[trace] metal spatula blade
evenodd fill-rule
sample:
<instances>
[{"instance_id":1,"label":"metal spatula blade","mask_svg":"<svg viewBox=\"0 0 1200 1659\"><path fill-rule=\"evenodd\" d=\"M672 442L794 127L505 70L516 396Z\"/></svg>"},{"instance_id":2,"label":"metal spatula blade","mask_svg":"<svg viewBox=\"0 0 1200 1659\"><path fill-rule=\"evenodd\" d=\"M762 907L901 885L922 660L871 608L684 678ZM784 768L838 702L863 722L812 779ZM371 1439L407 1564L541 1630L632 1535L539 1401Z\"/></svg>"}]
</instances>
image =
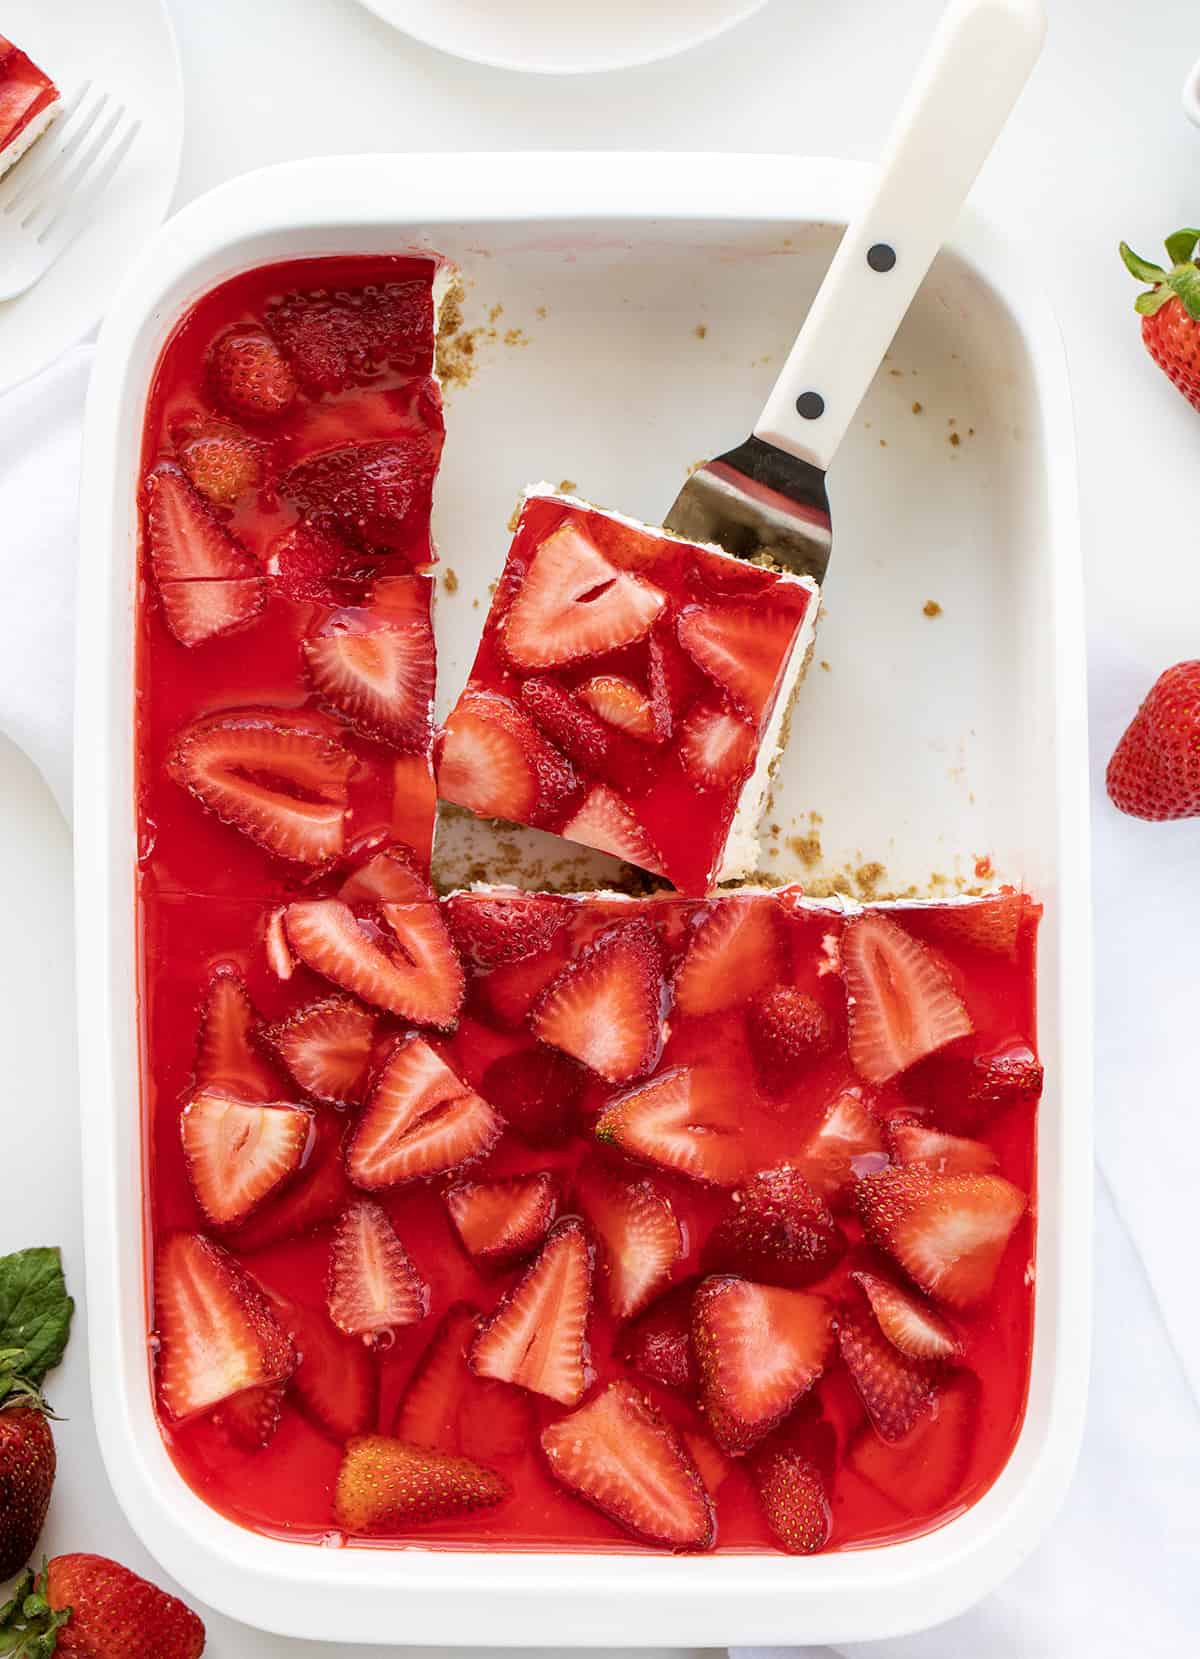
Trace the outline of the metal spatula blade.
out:
<instances>
[{"instance_id":1,"label":"metal spatula blade","mask_svg":"<svg viewBox=\"0 0 1200 1659\"><path fill-rule=\"evenodd\" d=\"M667 529L694 539L715 543L737 557L768 559L785 570L824 579L833 535L825 478L836 451L921 282L946 238L1040 51L1046 25L1042 0L954 0L944 14L887 143L878 178L861 210L848 226L755 430L746 441L693 471L663 523Z\"/></svg>"}]
</instances>

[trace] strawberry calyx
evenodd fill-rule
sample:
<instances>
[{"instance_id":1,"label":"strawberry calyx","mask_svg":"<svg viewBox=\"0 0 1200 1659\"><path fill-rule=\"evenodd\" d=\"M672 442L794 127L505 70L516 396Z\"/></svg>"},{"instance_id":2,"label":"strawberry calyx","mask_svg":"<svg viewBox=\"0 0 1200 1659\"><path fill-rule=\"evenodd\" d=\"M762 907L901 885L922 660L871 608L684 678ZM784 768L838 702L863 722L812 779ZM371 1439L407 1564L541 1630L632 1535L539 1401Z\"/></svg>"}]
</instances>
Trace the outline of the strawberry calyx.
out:
<instances>
[{"instance_id":1,"label":"strawberry calyx","mask_svg":"<svg viewBox=\"0 0 1200 1659\"><path fill-rule=\"evenodd\" d=\"M1171 265L1169 270L1141 258L1123 240L1119 246L1122 259L1130 273L1139 281L1151 285L1149 292L1141 294L1135 302L1135 310L1142 316L1153 316L1173 298L1178 298L1191 318L1200 322L1200 269L1195 260L1196 247L1200 239L1200 229L1186 228L1174 233L1166 239L1165 245Z\"/></svg>"},{"instance_id":2,"label":"strawberry calyx","mask_svg":"<svg viewBox=\"0 0 1200 1659\"><path fill-rule=\"evenodd\" d=\"M15 1584L10 1599L0 1607L0 1653L15 1659L47 1659L57 1651L57 1632L71 1620L72 1612L70 1606L55 1610L48 1601L48 1563L44 1558L41 1571L35 1574L34 1568L27 1568Z\"/></svg>"},{"instance_id":3,"label":"strawberry calyx","mask_svg":"<svg viewBox=\"0 0 1200 1659\"><path fill-rule=\"evenodd\" d=\"M43 1396L41 1386L46 1374L60 1363L69 1335L74 1304L67 1292L58 1248L36 1247L0 1257L0 1409L35 1409L50 1418L55 1416ZM8 1652L0 1641L0 1653Z\"/></svg>"}]
</instances>

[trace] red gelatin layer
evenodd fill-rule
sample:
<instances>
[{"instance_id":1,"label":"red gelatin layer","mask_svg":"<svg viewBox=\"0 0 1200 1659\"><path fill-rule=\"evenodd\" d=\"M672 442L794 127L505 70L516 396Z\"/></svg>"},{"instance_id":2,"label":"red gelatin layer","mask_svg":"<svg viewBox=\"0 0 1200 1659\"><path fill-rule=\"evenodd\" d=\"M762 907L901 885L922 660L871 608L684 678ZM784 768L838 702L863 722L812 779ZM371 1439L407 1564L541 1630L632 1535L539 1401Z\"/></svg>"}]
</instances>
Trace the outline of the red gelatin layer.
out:
<instances>
[{"instance_id":1,"label":"red gelatin layer","mask_svg":"<svg viewBox=\"0 0 1200 1659\"><path fill-rule=\"evenodd\" d=\"M52 80L22 50L0 35L0 172L9 162L4 152L18 141L31 123L58 101L59 93Z\"/></svg>"}]
</instances>

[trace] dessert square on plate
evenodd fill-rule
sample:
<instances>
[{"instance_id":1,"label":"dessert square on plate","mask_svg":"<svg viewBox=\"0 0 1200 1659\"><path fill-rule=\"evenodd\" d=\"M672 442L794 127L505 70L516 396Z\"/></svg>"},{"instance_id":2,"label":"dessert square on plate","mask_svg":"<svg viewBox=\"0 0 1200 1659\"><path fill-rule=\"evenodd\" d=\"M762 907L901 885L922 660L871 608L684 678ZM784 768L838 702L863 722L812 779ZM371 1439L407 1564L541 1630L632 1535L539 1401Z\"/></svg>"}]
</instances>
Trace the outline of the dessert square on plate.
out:
<instances>
[{"instance_id":1,"label":"dessert square on plate","mask_svg":"<svg viewBox=\"0 0 1200 1659\"><path fill-rule=\"evenodd\" d=\"M51 123L58 112L60 95L52 80L18 47L0 34L0 177L13 166Z\"/></svg>"},{"instance_id":2,"label":"dessert square on plate","mask_svg":"<svg viewBox=\"0 0 1200 1659\"><path fill-rule=\"evenodd\" d=\"M614 855L695 895L755 868L757 828L773 761L783 745L786 714L811 644L819 603L815 582L749 564L538 485L528 492L468 682L439 737L437 761L440 797L477 813L540 827Z\"/></svg>"}]
</instances>

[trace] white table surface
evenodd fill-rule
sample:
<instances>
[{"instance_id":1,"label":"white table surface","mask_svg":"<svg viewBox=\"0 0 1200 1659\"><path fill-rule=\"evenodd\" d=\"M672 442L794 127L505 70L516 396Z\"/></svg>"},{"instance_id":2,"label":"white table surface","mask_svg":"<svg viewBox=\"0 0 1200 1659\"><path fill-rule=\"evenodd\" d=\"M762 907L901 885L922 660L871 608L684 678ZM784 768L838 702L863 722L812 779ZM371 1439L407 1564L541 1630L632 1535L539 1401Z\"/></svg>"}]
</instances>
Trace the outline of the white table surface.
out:
<instances>
[{"instance_id":1,"label":"white table surface","mask_svg":"<svg viewBox=\"0 0 1200 1659\"><path fill-rule=\"evenodd\" d=\"M1102 766L1130 710L1162 666L1200 652L1200 423L1144 358L1115 244L1122 234L1151 258L1162 235L1200 213L1200 136L1181 117L1178 88L1200 45L1196 0L1048 0L1052 28L1044 61L976 190L980 204L1011 223L1030 248L1031 274L1056 297L1068 348L1078 413L1091 654L1097 914L1099 1159L1105 1171L1161 1160L1169 1148L1146 1124L1195 1120L1196 939L1200 938L1200 831L1195 822L1151 828L1120 819L1103 800ZM871 157L942 1L776 0L738 32L663 67L558 83L462 65L407 41L349 0L170 0L180 38L189 107L179 204L233 175L266 163L328 151L555 147L773 150ZM82 1286L72 1007L69 836L48 794L21 755L0 742L0 1041L5 1058L0 1249L61 1241L75 1288ZM61 1469L46 1541L48 1549L96 1548L152 1571L109 1494L90 1426L83 1318L66 1365L53 1386ZM340 1648L267 1638L212 1615L208 1651L217 1659L332 1659ZM1171 1279L1161 1231L1131 1205L1124 1217L1151 1270ZM1180 958L1141 948L1156 920L1171 914L1190 949ZM1200 1321L1175 1325L1175 1342L1194 1391L1200 1378ZM1194 1127L1169 1145L1172 1164L1193 1160L1200 1191L1200 1153ZM1121 895L1133 883L1144 901L1137 918Z\"/></svg>"}]
</instances>

